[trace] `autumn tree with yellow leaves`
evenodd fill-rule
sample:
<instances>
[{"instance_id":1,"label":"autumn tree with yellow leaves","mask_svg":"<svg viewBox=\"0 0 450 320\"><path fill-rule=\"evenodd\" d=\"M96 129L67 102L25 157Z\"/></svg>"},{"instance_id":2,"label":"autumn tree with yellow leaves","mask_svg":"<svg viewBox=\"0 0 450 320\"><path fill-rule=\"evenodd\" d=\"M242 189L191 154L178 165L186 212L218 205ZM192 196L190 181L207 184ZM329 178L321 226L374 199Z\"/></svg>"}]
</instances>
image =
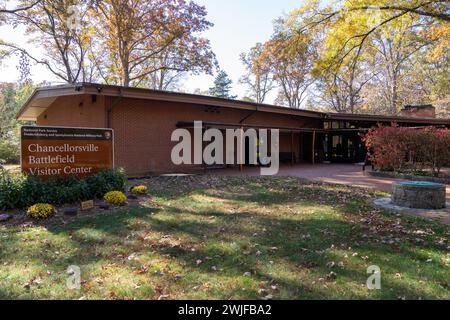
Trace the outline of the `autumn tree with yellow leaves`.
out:
<instances>
[{"instance_id":1,"label":"autumn tree with yellow leaves","mask_svg":"<svg viewBox=\"0 0 450 320\"><path fill-rule=\"evenodd\" d=\"M437 100L444 101L450 94L448 85L450 24L448 1L404 0L400 1L376 0L344 0L325 5L319 0L310 0L283 18L275 25L274 34L264 45L265 51L262 55L270 58L274 79L285 79L277 82L288 105L296 108L300 106L340 112L397 114L400 108L406 103L429 103ZM302 91L300 103L290 102L283 83L293 83L306 89ZM285 69L286 63L297 64L291 69Z\"/></svg>"}]
</instances>

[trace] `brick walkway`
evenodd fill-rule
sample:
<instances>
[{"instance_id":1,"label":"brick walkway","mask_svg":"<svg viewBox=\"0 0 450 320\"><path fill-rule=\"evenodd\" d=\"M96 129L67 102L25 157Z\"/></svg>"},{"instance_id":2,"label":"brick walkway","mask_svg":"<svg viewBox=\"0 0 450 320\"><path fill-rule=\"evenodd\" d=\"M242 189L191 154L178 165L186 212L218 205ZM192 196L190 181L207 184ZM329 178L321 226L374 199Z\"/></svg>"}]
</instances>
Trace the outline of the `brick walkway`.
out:
<instances>
[{"instance_id":1,"label":"brick walkway","mask_svg":"<svg viewBox=\"0 0 450 320\"><path fill-rule=\"evenodd\" d=\"M390 193L394 179L388 178L373 177L364 174L360 165L346 164L320 164L316 165L306 164L300 164L295 166L283 165L280 169L278 176L293 177L298 177L313 181L320 181L330 183L350 185L373 189ZM248 176L257 176L261 173L259 168L249 168L245 167L243 173L235 169L214 170L209 172L216 174L235 176L241 175ZM420 216L437 219L447 224L450 224L450 215L437 215L424 211ZM447 185L447 201L450 202L450 186Z\"/></svg>"}]
</instances>

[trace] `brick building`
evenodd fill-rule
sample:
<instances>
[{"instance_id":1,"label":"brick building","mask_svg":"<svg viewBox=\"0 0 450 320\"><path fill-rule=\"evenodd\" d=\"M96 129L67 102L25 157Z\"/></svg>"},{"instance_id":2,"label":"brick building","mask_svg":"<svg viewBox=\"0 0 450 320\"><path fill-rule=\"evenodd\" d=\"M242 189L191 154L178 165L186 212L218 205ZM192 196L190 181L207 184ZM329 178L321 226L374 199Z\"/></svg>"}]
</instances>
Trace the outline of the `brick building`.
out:
<instances>
[{"instance_id":1,"label":"brick building","mask_svg":"<svg viewBox=\"0 0 450 320\"><path fill-rule=\"evenodd\" d=\"M216 128L220 129L233 128L280 129L280 160L293 163L304 162L362 162L366 156L359 133L380 123L388 125L395 122L403 126L439 126L450 127L450 119L440 119L409 117L394 117L329 113L317 112L195 95L85 83L79 84L38 88L21 109L16 117L20 120L32 121L41 126L84 127L93 128L113 128L115 133L115 162L117 166L124 167L129 175L136 176L154 173L183 172L201 169L206 166L175 166L171 160L171 151L176 142L171 142L171 135L174 130L181 127L191 129L194 121L203 121L205 128Z\"/></svg>"}]
</instances>

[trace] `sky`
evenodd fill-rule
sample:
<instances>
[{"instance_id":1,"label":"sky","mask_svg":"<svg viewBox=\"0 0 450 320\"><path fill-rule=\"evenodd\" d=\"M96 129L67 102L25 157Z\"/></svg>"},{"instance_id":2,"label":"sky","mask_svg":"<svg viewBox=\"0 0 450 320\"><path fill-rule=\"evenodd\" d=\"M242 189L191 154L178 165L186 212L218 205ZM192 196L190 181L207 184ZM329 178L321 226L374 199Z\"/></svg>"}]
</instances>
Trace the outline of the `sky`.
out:
<instances>
[{"instance_id":1,"label":"sky","mask_svg":"<svg viewBox=\"0 0 450 320\"><path fill-rule=\"evenodd\" d=\"M233 81L233 89L231 93L237 95L241 98L246 95L245 86L238 84L239 78L244 74L245 70L239 58L240 54L249 50L254 44L268 40L273 30L273 21L280 16L300 6L302 0L194 0L199 4L205 6L208 13L208 20L215 25L203 35L211 41L212 48L216 55L221 69L227 72ZM215 78L211 76L202 75L198 76L189 76L182 84L183 91L193 92L197 89L204 91L211 87ZM17 68L18 61L17 57L13 57L3 62L0 68L0 82L16 81L20 77ZM9 27L0 27L0 38L7 41L24 44L27 38L22 28L13 29ZM31 70L33 81L38 83L44 80L54 82L61 82L41 66L33 66ZM267 102L273 102L274 93Z\"/></svg>"},{"instance_id":2,"label":"sky","mask_svg":"<svg viewBox=\"0 0 450 320\"><path fill-rule=\"evenodd\" d=\"M205 32L205 36L211 41L212 48L216 55L221 69L227 72L229 76L233 81L233 89L232 94L242 97L246 95L246 91L245 86L238 84L238 80L246 72L239 58L240 54L247 51L258 42L263 42L269 39L273 30L273 21L280 16L288 13L301 5L301 0L197 0L196 2L205 6L208 12L208 19L215 25L209 31ZM215 78L207 76L199 76L190 78L186 85L188 92L199 88L206 91L212 84Z\"/></svg>"}]
</instances>

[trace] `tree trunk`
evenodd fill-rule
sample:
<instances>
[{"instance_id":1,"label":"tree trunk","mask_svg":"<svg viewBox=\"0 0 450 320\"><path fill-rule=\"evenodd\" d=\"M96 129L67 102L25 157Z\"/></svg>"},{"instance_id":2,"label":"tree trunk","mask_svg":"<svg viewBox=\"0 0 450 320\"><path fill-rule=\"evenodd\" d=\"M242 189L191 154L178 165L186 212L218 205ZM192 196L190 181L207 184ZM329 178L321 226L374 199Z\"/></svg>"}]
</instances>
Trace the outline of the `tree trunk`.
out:
<instances>
[{"instance_id":1,"label":"tree trunk","mask_svg":"<svg viewBox=\"0 0 450 320\"><path fill-rule=\"evenodd\" d=\"M396 115L397 113L398 94L398 77L396 72L394 70L392 87L392 92L391 111L392 115Z\"/></svg>"}]
</instances>

